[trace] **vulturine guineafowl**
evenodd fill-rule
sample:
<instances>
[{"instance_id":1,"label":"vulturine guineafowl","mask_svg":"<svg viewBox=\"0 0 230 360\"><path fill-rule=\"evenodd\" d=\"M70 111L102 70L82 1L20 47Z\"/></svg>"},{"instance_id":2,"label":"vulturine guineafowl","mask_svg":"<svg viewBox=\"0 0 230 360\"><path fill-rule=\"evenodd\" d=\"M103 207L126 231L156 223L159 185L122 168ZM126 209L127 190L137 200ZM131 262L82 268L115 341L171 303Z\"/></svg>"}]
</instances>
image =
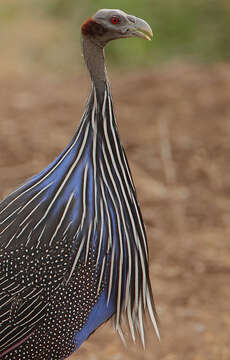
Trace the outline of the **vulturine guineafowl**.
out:
<instances>
[{"instance_id":1,"label":"vulturine guineafowl","mask_svg":"<svg viewBox=\"0 0 230 360\"><path fill-rule=\"evenodd\" d=\"M65 359L81 345L95 329L110 318L113 318L115 329L121 333L122 319L127 319L133 340L138 332L144 344L144 312L148 313L158 335L155 310L149 276L148 259L148 250L144 225L136 197L136 193L124 150L120 142L115 119L112 99L104 62L104 47L109 41L122 38L137 37L148 39L153 35L150 26L143 20L119 10L102 9L82 24L82 42L84 58L92 80L92 88L78 129L71 142L57 158L40 173L29 180L0 203L0 358L14 360L56 360Z\"/></svg>"}]
</instances>

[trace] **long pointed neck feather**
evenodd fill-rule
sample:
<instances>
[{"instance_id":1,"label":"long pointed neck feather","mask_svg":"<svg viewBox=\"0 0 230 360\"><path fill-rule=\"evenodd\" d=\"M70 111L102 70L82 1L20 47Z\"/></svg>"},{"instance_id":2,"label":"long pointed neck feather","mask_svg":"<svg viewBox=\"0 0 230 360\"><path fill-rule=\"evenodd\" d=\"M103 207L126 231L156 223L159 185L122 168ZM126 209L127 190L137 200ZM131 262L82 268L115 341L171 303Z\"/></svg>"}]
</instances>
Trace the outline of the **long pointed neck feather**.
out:
<instances>
[{"instance_id":1,"label":"long pointed neck feather","mask_svg":"<svg viewBox=\"0 0 230 360\"><path fill-rule=\"evenodd\" d=\"M28 249L32 246L39 250L45 246L49 248L66 244L71 254L69 265L66 269L67 273L66 282L70 280L79 264L87 262L90 253L92 253L97 271L100 275L98 281L98 293L105 288L107 305L112 303L112 313L115 313L115 328L119 331L123 315L127 316L133 338L135 340L135 329L139 332L144 344L143 314L146 308L158 335L151 285L149 278L147 242L143 223L126 157L118 135L110 90L105 71L103 49L83 37L83 52L93 83L92 90L78 130L72 141L60 156L41 173L30 180L0 204L0 242L8 252L21 246ZM109 318L100 319L100 324ZM90 333L89 328L86 333Z\"/></svg>"}]
</instances>

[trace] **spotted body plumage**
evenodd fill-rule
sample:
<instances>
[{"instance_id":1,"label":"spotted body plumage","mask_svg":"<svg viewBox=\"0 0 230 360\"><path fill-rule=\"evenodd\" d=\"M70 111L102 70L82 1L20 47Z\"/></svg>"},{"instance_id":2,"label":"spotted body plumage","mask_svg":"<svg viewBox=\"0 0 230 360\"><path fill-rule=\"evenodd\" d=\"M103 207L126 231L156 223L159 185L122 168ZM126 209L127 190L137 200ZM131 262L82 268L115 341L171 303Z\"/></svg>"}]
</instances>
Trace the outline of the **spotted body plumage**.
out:
<instances>
[{"instance_id":1,"label":"spotted body plumage","mask_svg":"<svg viewBox=\"0 0 230 360\"><path fill-rule=\"evenodd\" d=\"M38 276L37 280L32 278L33 274L34 258L29 255L24 257L24 263L17 266L17 259L22 259L26 249L20 249L23 253L23 255L19 252L15 258L15 267L19 268L27 264L31 269L31 278L26 271L25 277L21 275L21 286L16 289L6 289L4 295L5 309L11 312L10 317L8 317L8 328L5 326L3 321L0 329L1 335L0 347L5 341L5 347L7 338L4 338L5 332L11 335L10 339L13 347L13 338L18 342L21 331L23 338L28 336L27 340L7 354L3 355L3 359L27 360L30 359L59 360L69 355L75 350L76 346L73 337L73 328L75 333L83 328L89 314L103 290L102 285L99 294L97 288L98 278L95 265L92 255L90 255L86 265L80 261L71 279L68 283L63 278L63 269L67 268L66 255L69 252L64 251L62 255L57 258L56 255L62 253L63 247L58 246L51 256L50 251L34 251L35 257L42 256L44 262L42 266L42 278ZM7 260L10 264L11 259ZM26 315L26 321L23 320Z\"/></svg>"},{"instance_id":2,"label":"spotted body plumage","mask_svg":"<svg viewBox=\"0 0 230 360\"><path fill-rule=\"evenodd\" d=\"M146 309L157 331L152 293L148 269L148 251L145 231L132 179L124 150L119 139L109 84L106 78L102 82L100 72L103 68L99 62L89 98L79 127L72 141L56 160L43 171L31 179L0 203L0 357L6 360L20 359L53 360L64 359L79 347L97 327L114 315L115 329L121 333L122 318L127 317L133 340L137 330L144 344L143 314ZM104 51L87 38L95 35L88 25L83 52L92 77L91 60L87 60L87 49L94 51ZM101 32L95 36L107 36L109 31ZM98 29L101 25L92 27Z\"/></svg>"}]
</instances>

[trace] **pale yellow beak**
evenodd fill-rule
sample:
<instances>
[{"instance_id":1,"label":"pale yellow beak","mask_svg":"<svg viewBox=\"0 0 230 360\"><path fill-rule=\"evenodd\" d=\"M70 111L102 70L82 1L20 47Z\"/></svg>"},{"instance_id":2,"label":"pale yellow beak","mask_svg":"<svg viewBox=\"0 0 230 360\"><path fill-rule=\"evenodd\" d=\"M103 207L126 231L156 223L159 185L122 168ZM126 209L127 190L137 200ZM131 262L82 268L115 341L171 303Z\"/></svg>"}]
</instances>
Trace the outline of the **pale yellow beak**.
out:
<instances>
[{"instance_id":1,"label":"pale yellow beak","mask_svg":"<svg viewBox=\"0 0 230 360\"><path fill-rule=\"evenodd\" d=\"M147 40L152 40L153 34L152 30L149 24L145 21L139 18L135 17L134 16L135 22L133 25L134 31L134 35L138 37L143 38Z\"/></svg>"}]
</instances>

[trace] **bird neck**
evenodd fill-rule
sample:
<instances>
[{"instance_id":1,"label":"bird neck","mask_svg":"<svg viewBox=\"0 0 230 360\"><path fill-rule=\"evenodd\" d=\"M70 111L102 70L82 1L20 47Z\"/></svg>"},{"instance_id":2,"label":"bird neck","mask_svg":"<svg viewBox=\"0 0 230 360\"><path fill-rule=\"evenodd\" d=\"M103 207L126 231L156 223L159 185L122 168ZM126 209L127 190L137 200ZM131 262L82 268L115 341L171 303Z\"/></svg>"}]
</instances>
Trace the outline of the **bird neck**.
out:
<instances>
[{"instance_id":1,"label":"bird neck","mask_svg":"<svg viewBox=\"0 0 230 360\"><path fill-rule=\"evenodd\" d=\"M104 46L100 44L99 44L88 36L83 36L82 45L83 52L83 56L91 77L93 83L99 95L99 96L103 98L104 91L107 83L108 83L107 74L105 65L104 52Z\"/></svg>"}]
</instances>

